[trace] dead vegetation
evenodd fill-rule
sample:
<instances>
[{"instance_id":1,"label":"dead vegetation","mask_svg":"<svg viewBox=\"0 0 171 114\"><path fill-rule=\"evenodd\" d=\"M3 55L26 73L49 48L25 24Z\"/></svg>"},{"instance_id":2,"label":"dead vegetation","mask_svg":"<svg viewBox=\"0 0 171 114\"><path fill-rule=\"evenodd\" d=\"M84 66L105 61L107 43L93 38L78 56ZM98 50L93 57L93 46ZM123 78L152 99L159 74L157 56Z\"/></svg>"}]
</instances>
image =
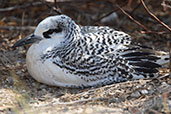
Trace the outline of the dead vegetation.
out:
<instances>
[{"instance_id":1,"label":"dead vegetation","mask_svg":"<svg viewBox=\"0 0 171 114\"><path fill-rule=\"evenodd\" d=\"M105 25L110 26L118 30L121 30L133 36L133 41L152 47L158 50L162 50L168 52L171 50L168 42L171 41L171 35L170 27L171 23L170 0L159 0L156 4L155 0L148 1L142 0L138 1L126 0L114 1L116 0L98 0L94 1L90 0L49 0L45 1L39 0L32 0L26 1L18 0L9 1L11 0L0 0L0 79L0 113L24 113L28 114L33 113L67 113L76 114L80 113L85 114L96 114L104 113L108 114L119 113L133 113L140 114L138 113L152 114L150 113L158 114L162 113L169 114L171 111L171 80L168 75L167 77L163 76L165 72L169 72L169 69L163 69L159 78L151 80L138 80L108 85L103 87L80 89L72 89L53 87L39 83L36 81L28 74L25 63L25 55L29 46L22 47L15 49L11 48L14 43L21 38L31 33L39 22L46 17L50 15L65 14L73 18L79 25ZM151 16L148 11L144 9L145 6L152 14ZM141 3L145 1L144 5Z\"/></svg>"}]
</instances>

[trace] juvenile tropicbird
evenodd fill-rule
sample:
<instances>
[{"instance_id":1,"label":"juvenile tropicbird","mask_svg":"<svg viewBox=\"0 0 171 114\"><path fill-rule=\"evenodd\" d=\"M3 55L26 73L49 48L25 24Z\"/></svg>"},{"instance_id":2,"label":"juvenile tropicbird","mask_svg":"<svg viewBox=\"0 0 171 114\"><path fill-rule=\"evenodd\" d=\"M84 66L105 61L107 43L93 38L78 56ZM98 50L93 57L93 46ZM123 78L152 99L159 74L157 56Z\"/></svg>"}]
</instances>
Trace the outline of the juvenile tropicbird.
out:
<instances>
[{"instance_id":1,"label":"juvenile tropicbird","mask_svg":"<svg viewBox=\"0 0 171 114\"><path fill-rule=\"evenodd\" d=\"M163 52L155 51L149 48L138 45L133 45L131 42L131 37L127 34L123 32L115 30L111 28L102 26L103 27L91 26L79 26L69 17L65 15L59 15L55 16L51 16L45 19L39 23L33 34L27 37L20 40L14 44L14 47L22 46L23 45L32 43L32 44L27 53L26 60L27 68L31 76L38 81L50 85L66 87L88 87L93 86L104 85L113 83L126 81L136 79L144 78L157 77L158 75L158 68L162 67L164 63L168 62L168 57L167 53Z\"/></svg>"}]
</instances>

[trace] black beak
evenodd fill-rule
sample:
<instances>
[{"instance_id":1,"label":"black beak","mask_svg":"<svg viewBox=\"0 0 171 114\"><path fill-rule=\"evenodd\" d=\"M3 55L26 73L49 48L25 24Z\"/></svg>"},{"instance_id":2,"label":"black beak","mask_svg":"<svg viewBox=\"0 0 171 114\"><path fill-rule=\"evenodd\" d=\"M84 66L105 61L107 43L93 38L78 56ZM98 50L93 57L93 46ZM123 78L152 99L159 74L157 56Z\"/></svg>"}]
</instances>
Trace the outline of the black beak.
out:
<instances>
[{"instance_id":1,"label":"black beak","mask_svg":"<svg viewBox=\"0 0 171 114\"><path fill-rule=\"evenodd\" d=\"M22 46L28 44L29 44L40 41L41 40L43 39L39 36L32 34L18 41L12 46L13 48Z\"/></svg>"}]
</instances>

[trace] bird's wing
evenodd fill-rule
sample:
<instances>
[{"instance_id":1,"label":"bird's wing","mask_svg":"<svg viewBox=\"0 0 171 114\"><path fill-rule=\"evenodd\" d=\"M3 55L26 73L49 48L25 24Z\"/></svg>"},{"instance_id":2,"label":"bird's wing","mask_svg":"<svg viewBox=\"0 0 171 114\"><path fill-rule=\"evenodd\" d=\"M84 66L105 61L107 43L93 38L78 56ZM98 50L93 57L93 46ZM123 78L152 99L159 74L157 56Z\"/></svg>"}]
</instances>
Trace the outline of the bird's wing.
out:
<instances>
[{"instance_id":1,"label":"bird's wing","mask_svg":"<svg viewBox=\"0 0 171 114\"><path fill-rule=\"evenodd\" d=\"M153 77L157 75L158 71L158 68L162 66L157 62L164 60L163 56L159 56L156 54L157 52L152 50L152 49L146 47L140 46L131 45L130 36L125 33L117 31L115 31L112 29L108 30L104 29L102 30L98 30L95 32L88 32L84 33L84 37L81 38L76 42L68 47L68 49L62 49L61 53L59 53L55 54L61 59L59 60L58 60L54 58L52 62L57 65L66 70L68 73L76 75L89 82L102 79L110 79L111 82L119 82L127 80L145 78Z\"/></svg>"}]
</instances>

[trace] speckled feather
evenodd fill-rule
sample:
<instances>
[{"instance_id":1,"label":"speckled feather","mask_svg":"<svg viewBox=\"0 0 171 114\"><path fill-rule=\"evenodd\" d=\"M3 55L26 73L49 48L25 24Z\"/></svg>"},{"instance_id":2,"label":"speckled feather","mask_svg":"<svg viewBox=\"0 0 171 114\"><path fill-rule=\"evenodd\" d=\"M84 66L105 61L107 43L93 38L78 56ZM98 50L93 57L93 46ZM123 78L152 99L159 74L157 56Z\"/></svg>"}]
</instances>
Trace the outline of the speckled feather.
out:
<instances>
[{"instance_id":1,"label":"speckled feather","mask_svg":"<svg viewBox=\"0 0 171 114\"><path fill-rule=\"evenodd\" d=\"M52 73L46 74L50 75L52 83L50 81L46 82L46 79L42 79L44 78L48 78L48 76L43 76L40 80L37 73L31 71L32 69L30 65L29 71L33 77L35 76L38 81L52 85L67 87L86 87L103 85L131 80L143 78L147 78L154 77L158 76L158 70L162 65L168 61L167 59L168 55L164 52L158 52L151 49L147 47L144 47L140 45L135 45L131 44L131 37L127 34L123 32L115 30L109 27L105 27L103 26L99 27L95 26L79 26L70 18L64 15L60 15L55 17L59 20L57 20L53 17L59 28L63 28L62 29L65 33L64 40L61 41L60 45L55 46L55 42L51 49L40 54L39 60L41 65L46 65L42 69L51 71ZM46 36L51 38L53 37L51 32L45 32L43 31L41 36L47 39ZM55 66L63 72L62 75L58 75L58 71L52 71L50 70L55 69ZM64 82L60 82L59 78L63 78ZM32 60L28 57L28 62ZM56 40L59 36L55 36ZM73 77L78 77L74 80ZM51 25L53 23L48 21ZM48 25L49 29L52 27ZM28 51L31 52L32 48ZM43 75L46 75L45 71ZM69 81L73 79L73 82Z\"/></svg>"}]
</instances>

